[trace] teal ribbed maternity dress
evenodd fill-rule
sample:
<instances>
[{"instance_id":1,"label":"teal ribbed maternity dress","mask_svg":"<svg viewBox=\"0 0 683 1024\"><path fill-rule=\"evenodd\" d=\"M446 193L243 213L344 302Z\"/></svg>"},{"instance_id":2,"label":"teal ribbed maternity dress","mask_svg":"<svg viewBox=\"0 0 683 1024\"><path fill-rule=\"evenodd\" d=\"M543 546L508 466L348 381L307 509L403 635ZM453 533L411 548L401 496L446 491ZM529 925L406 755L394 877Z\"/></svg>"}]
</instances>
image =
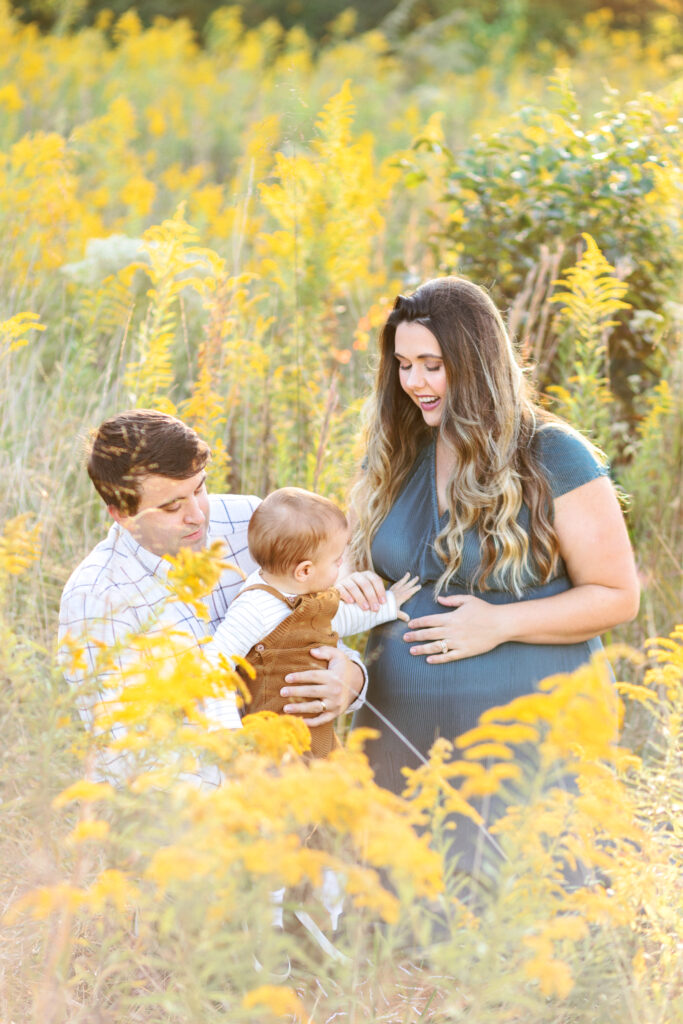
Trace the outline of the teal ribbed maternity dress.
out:
<instances>
[{"instance_id":1,"label":"teal ribbed maternity dress","mask_svg":"<svg viewBox=\"0 0 683 1024\"><path fill-rule=\"evenodd\" d=\"M375 708L425 756L438 736L451 740L475 726L482 712L534 691L539 681L551 674L574 670L602 646L600 640L552 645L507 642L486 653L442 665L428 664L424 656L412 656L403 637L408 625L395 620L372 630L364 658L369 674L368 703L355 714L353 725L379 729L381 736L366 745L378 784L395 792L403 790L402 766L416 767L419 761L406 744L376 716ZM444 568L432 545L448 514L439 518L435 477L435 443L422 451L410 476L371 543L374 570L392 583L408 572L419 576L423 589L403 607L411 618L448 611L434 600L434 584ZM540 428L534 440L554 498L608 473L581 439L552 424ZM443 596L471 593L494 604L510 603L518 599L506 590L477 591L473 586L480 560L479 538L473 529L466 534L462 562L457 578ZM540 587L529 581L522 600L531 600L556 594L572 587L561 561L554 578ZM528 530L528 509L523 507L519 522Z\"/></svg>"}]
</instances>

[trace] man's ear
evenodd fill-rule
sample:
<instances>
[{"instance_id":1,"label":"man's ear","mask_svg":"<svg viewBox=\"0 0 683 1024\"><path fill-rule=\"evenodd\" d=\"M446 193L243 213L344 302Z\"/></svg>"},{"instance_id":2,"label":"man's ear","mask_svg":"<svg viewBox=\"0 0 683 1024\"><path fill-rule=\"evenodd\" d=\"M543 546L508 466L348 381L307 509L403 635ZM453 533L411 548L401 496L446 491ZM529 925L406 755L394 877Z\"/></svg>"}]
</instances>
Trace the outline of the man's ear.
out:
<instances>
[{"instance_id":1,"label":"man's ear","mask_svg":"<svg viewBox=\"0 0 683 1024\"><path fill-rule=\"evenodd\" d=\"M304 560L296 565L293 571L293 575L298 584L307 582L313 567L313 562L310 560Z\"/></svg>"},{"instance_id":2,"label":"man's ear","mask_svg":"<svg viewBox=\"0 0 683 1024\"><path fill-rule=\"evenodd\" d=\"M114 504L110 504L106 507L108 512L115 522L121 525L123 520L127 518Z\"/></svg>"}]
</instances>

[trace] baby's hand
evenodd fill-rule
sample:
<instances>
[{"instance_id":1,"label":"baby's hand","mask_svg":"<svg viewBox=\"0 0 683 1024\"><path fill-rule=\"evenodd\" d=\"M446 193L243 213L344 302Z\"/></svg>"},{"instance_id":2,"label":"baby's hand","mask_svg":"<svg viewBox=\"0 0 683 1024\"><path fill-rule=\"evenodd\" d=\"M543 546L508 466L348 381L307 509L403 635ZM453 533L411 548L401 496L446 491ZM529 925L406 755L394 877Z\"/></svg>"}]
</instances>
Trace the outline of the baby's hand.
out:
<instances>
[{"instance_id":1,"label":"baby's hand","mask_svg":"<svg viewBox=\"0 0 683 1024\"><path fill-rule=\"evenodd\" d=\"M403 577L389 588L394 595L396 602L398 608L421 589L421 585L417 576L411 578L408 572ZM397 617L403 621L408 621L409 619L406 613L399 611Z\"/></svg>"}]
</instances>

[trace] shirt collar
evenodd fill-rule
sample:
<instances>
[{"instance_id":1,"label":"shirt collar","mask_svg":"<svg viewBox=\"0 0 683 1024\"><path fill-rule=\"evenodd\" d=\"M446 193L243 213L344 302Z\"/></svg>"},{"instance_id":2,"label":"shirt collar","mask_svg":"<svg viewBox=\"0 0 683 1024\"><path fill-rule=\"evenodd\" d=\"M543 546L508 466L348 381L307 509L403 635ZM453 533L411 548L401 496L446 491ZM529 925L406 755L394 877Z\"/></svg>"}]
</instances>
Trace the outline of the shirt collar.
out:
<instances>
[{"instance_id":1,"label":"shirt collar","mask_svg":"<svg viewBox=\"0 0 683 1024\"><path fill-rule=\"evenodd\" d=\"M112 527L115 537L115 543L123 548L139 562L145 570L163 581L167 580L170 564L164 557L154 554L137 542L129 531L115 522Z\"/></svg>"}]
</instances>

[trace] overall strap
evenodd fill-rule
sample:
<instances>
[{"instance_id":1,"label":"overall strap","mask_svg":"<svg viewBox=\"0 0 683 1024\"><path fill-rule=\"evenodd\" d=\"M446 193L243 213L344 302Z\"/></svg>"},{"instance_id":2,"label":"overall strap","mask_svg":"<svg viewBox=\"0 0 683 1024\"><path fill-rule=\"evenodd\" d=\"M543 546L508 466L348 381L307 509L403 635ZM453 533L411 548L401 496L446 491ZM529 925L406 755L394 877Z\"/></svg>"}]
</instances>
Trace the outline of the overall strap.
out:
<instances>
[{"instance_id":1,"label":"overall strap","mask_svg":"<svg viewBox=\"0 0 683 1024\"><path fill-rule=\"evenodd\" d=\"M296 607L300 599L299 597L288 597L273 587L265 583L263 584L253 584L241 590L237 596L236 601L241 595L251 591L260 590L264 591L277 598L287 605L292 609Z\"/></svg>"}]
</instances>

